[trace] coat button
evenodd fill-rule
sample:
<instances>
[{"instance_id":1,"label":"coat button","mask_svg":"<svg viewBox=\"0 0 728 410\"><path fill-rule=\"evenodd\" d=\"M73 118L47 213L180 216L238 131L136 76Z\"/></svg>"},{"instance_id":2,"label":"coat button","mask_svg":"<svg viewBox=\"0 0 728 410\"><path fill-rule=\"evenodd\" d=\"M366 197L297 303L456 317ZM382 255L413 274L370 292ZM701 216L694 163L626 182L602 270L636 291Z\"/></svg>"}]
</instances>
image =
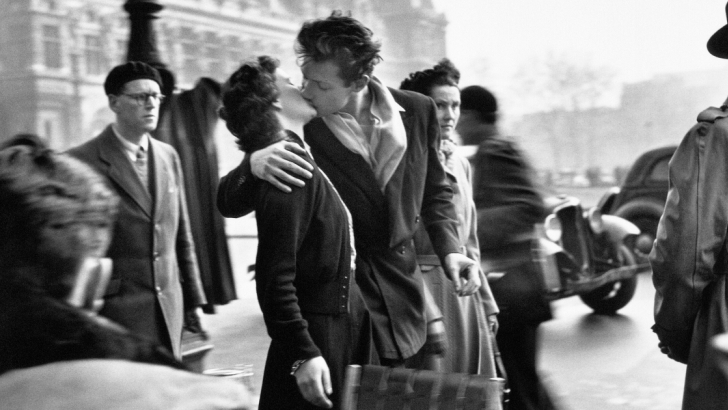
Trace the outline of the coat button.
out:
<instances>
[{"instance_id":1,"label":"coat button","mask_svg":"<svg viewBox=\"0 0 728 410\"><path fill-rule=\"evenodd\" d=\"M160 286L156 286L155 289L159 294L160 292L161 294L162 290Z\"/></svg>"},{"instance_id":2,"label":"coat button","mask_svg":"<svg viewBox=\"0 0 728 410\"><path fill-rule=\"evenodd\" d=\"M418 216L416 216L415 221L417 223L421 222L420 221L420 217Z\"/></svg>"}]
</instances>

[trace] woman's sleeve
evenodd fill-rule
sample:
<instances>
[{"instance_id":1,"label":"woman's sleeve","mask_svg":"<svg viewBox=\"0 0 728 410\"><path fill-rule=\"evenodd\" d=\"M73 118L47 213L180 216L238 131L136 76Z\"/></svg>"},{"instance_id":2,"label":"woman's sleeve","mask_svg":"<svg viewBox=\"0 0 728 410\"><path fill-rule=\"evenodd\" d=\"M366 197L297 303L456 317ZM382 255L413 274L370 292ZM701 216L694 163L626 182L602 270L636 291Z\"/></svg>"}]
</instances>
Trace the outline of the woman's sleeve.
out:
<instances>
[{"instance_id":1,"label":"woman's sleeve","mask_svg":"<svg viewBox=\"0 0 728 410\"><path fill-rule=\"evenodd\" d=\"M315 186L313 182L301 188L293 188L292 193L285 193L265 182L261 188L261 193L257 200L256 213L258 228L258 254L256 262L256 285L258 299L270 337L275 341L290 344L290 348L295 352L297 357L305 359L322 355L308 332L308 325L301 313L295 287L297 253L310 222L313 208L312 199Z\"/></svg>"},{"instance_id":2,"label":"woman's sleeve","mask_svg":"<svg viewBox=\"0 0 728 410\"><path fill-rule=\"evenodd\" d=\"M222 177L218 185L217 198L217 206L218 210L224 217L233 218L237 218L246 215L254 210L254 206L253 193L255 189L256 181L251 171L249 155L246 154L240 164L226 175Z\"/></svg>"}]
</instances>

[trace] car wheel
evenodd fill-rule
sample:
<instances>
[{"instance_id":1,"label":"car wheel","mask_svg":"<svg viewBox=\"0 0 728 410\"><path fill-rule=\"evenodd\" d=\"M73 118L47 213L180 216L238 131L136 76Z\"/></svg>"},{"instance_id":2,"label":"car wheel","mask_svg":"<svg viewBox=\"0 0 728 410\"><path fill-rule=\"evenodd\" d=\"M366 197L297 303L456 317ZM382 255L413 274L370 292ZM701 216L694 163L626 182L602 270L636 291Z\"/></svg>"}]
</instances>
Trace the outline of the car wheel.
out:
<instances>
[{"instance_id":1,"label":"car wheel","mask_svg":"<svg viewBox=\"0 0 728 410\"><path fill-rule=\"evenodd\" d=\"M594 310L596 314L612 315L627 304L634 296L638 279L636 275L631 278L606 284L587 293L579 296L585 304ZM636 265L636 257L626 246L622 245L619 250L620 266Z\"/></svg>"},{"instance_id":2,"label":"car wheel","mask_svg":"<svg viewBox=\"0 0 728 410\"><path fill-rule=\"evenodd\" d=\"M659 222L659 218L655 219L654 217L644 216L636 216L628 219L639 228L641 232L636 242L637 243L647 243L650 245L643 248L651 251L656 235L657 227ZM640 258L645 258L649 255L649 251L637 256Z\"/></svg>"}]
</instances>

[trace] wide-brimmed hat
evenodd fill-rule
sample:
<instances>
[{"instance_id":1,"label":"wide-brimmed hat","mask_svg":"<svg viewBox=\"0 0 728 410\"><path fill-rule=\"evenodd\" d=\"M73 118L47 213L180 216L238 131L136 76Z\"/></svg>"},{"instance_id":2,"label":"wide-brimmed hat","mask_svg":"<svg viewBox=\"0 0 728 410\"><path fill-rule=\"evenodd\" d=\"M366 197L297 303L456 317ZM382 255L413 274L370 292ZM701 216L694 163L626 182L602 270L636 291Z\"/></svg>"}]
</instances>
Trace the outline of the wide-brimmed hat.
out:
<instances>
[{"instance_id":1,"label":"wide-brimmed hat","mask_svg":"<svg viewBox=\"0 0 728 410\"><path fill-rule=\"evenodd\" d=\"M715 56L721 58L728 59L728 23L714 33L710 38L707 43L707 48L710 53ZM728 21L728 4L726 4L726 15Z\"/></svg>"}]
</instances>

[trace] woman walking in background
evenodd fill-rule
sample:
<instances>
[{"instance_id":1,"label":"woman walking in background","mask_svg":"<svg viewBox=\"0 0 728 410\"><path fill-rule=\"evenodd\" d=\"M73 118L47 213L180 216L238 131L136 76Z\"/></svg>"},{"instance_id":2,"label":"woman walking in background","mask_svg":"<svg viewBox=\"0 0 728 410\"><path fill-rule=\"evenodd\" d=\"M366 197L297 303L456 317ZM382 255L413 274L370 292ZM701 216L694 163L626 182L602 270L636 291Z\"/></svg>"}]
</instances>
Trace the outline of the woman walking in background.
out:
<instances>
[{"instance_id":1,"label":"woman walking in background","mask_svg":"<svg viewBox=\"0 0 728 410\"><path fill-rule=\"evenodd\" d=\"M425 230L421 226L415 237L418 263L425 279L425 283L441 313L441 320L437 317L429 318L428 332L429 354L423 367L446 372L461 372L473 374L483 374L492 377L496 375L493 351L494 334L497 328L497 306L484 275L480 272L483 284L478 293L471 296L459 297L452 282L446 276ZM457 210L462 253L479 263L480 255L476 226L477 218L472 192L471 169L468 159L456 152L455 130L460 114L460 91L458 87L460 73L449 60L445 59L432 68L413 73L401 83L400 89L415 91L433 98L435 102L442 141L439 156L454 191L453 201ZM432 340L443 323L445 329L446 347ZM435 353L444 350L442 354Z\"/></svg>"}]
</instances>

